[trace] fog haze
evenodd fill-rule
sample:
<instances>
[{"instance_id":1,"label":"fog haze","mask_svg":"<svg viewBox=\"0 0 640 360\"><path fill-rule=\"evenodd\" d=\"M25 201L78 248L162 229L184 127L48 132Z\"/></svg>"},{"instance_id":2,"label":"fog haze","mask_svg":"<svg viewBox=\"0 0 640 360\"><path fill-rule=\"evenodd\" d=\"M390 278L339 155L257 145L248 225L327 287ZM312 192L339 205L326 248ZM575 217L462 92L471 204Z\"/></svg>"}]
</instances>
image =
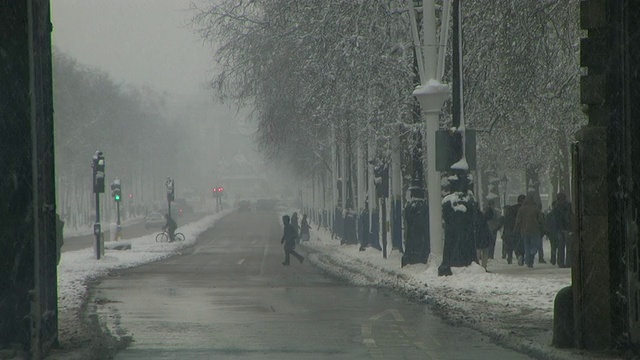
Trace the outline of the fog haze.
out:
<instances>
[{"instance_id":1,"label":"fog haze","mask_svg":"<svg viewBox=\"0 0 640 360\"><path fill-rule=\"evenodd\" d=\"M57 48L75 58L81 63L98 68L107 72L116 80L139 85L147 84L158 90L181 94L191 94L204 92L211 57L208 49L190 29L189 24L190 14L189 7L191 0L57 0L52 2L53 42Z\"/></svg>"},{"instance_id":2,"label":"fog haze","mask_svg":"<svg viewBox=\"0 0 640 360\"><path fill-rule=\"evenodd\" d=\"M189 10L192 0L56 0L51 3L52 41L59 55L54 62L54 79L56 118L57 189L60 206L70 213L89 213L91 196L85 177L90 173L86 163L96 149L103 151L108 163L107 182L119 177L127 191L131 193L133 206L147 211L166 206L164 183L167 176L176 180L180 198L192 196L210 200L212 187L228 186L230 199L236 199L224 179L258 173L259 160L250 141L254 128L246 125L247 112L215 103L207 83L212 77L211 66L214 62L209 44L205 44L191 29L190 22L194 12ZM67 220L69 225L82 227L88 220L85 214ZM81 190L80 201L69 195ZM105 206L112 208L113 203L105 202Z\"/></svg>"}]
</instances>

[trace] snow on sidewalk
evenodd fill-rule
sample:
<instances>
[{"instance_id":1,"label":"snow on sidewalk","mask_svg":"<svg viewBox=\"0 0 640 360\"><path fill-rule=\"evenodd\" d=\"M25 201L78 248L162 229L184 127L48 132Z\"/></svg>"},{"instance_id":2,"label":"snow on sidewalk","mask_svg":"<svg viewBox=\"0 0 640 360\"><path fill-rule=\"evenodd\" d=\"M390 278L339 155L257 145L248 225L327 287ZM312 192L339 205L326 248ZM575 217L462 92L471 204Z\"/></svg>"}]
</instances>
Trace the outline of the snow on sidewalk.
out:
<instances>
[{"instance_id":1,"label":"snow on sidewalk","mask_svg":"<svg viewBox=\"0 0 640 360\"><path fill-rule=\"evenodd\" d=\"M428 302L438 314L448 322L473 328L489 336L501 345L521 351L538 358L553 359L602 359L602 356L591 355L574 350L560 350L551 346L554 300L559 290L571 284L571 270L559 268L548 263L550 251L548 241L544 242L547 264L534 263L534 268L509 264L501 258L501 241L496 244L496 260L490 259L487 272L476 263L464 268L452 268L453 276L437 276L438 260L433 264L416 264L401 268L401 254L389 246L388 258L384 259L381 251L371 248L359 252L359 245L340 245L340 239L332 239L329 232L322 230L311 232L311 241L303 243L302 249L309 251L308 257L313 264L334 275L357 285L389 287L402 292L413 298Z\"/></svg>"}]
</instances>

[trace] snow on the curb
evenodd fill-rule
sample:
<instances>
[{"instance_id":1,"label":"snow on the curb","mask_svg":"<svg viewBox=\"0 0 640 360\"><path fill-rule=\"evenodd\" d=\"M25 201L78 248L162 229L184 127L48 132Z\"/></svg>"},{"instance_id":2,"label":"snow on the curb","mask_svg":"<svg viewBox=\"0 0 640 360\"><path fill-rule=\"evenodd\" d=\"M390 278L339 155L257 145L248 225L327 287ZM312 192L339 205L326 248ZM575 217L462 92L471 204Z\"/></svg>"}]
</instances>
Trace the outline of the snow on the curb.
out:
<instances>
[{"instance_id":1,"label":"snow on the curb","mask_svg":"<svg viewBox=\"0 0 640 360\"><path fill-rule=\"evenodd\" d=\"M371 248L361 251L357 245L340 245L340 239L332 239L329 230L312 231L311 240L302 244L310 250L309 258L312 263L335 276L360 286L383 286L400 291L412 297L427 301L435 307L443 317L455 323L471 327L484 333L504 345L540 358L555 359L590 359L590 355L577 355L574 351L555 349L545 340L538 338L529 338L515 327L535 323L539 332L551 333L554 299L559 290L571 284L571 273L569 269L559 269L550 265L536 265L534 269L508 264L502 259L490 260L488 272L476 263L464 268L452 268L453 276L438 276L437 269L441 259L430 260L429 265L422 264L412 265L401 268L401 253L389 249L388 258L384 259L381 251ZM496 255L501 245L498 240ZM546 254L550 253L547 242Z\"/></svg>"}]
</instances>

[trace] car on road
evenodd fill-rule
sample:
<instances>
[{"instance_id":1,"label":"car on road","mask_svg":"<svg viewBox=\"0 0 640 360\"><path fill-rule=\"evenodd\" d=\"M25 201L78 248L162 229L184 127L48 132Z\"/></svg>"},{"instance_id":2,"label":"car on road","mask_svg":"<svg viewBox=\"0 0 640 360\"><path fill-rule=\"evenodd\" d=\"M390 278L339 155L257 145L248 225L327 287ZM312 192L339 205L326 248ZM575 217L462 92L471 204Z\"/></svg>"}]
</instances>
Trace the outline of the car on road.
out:
<instances>
[{"instance_id":1,"label":"car on road","mask_svg":"<svg viewBox=\"0 0 640 360\"><path fill-rule=\"evenodd\" d=\"M238 212L250 212L251 210L251 204L249 200L242 200L238 202L237 207Z\"/></svg>"},{"instance_id":2,"label":"car on road","mask_svg":"<svg viewBox=\"0 0 640 360\"><path fill-rule=\"evenodd\" d=\"M158 212L152 212L148 214L147 214L144 219L145 227L146 229L153 228L162 228L166 223L166 219L164 215L162 213Z\"/></svg>"}]
</instances>

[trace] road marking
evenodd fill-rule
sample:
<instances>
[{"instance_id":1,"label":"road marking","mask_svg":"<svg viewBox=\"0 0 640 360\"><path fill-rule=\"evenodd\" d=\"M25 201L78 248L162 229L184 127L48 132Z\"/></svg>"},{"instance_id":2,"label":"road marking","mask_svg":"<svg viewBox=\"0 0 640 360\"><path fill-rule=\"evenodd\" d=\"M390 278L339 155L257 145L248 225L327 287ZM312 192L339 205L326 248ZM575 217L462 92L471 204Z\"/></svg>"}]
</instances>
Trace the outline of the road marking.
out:
<instances>
[{"instance_id":1,"label":"road marking","mask_svg":"<svg viewBox=\"0 0 640 360\"><path fill-rule=\"evenodd\" d=\"M366 324L361 324L361 331L363 339L363 343L367 349L370 356L374 359L384 359L382 348L378 348L374 338L372 334L372 323ZM371 321L376 321L380 319L389 314L394 318L396 322L403 322L404 320L400 313L397 309L388 309L375 315L370 318Z\"/></svg>"},{"instance_id":2,"label":"road marking","mask_svg":"<svg viewBox=\"0 0 640 360\"><path fill-rule=\"evenodd\" d=\"M370 320L375 321L380 319L386 315L387 314L391 314L397 322L403 322L404 320L400 313L397 309L388 309L384 311L371 317Z\"/></svg>"},{"instance_id":3,"label":"road marking","mask_svg":"<svg viewBox=\"0 0 640 360\"><path fill-rule=\"evenodd\" d=\"M383 354L381 349L377 347L375 340L372 337L371 328L372 324L361 324L361 330L363 338L363 342L370 356L374 359L384 359Z\"/></svg>"},{"instance_id":4,"label":"road marking","mask_svg":"<svg viewBox=\"0 0 640 360\"><path fill-rule=\"evenodd\" d=\"M242 265L242 264L245 260L246 259L242 259L238 261L238 265Z\"/></svg>"}]
</instances>

